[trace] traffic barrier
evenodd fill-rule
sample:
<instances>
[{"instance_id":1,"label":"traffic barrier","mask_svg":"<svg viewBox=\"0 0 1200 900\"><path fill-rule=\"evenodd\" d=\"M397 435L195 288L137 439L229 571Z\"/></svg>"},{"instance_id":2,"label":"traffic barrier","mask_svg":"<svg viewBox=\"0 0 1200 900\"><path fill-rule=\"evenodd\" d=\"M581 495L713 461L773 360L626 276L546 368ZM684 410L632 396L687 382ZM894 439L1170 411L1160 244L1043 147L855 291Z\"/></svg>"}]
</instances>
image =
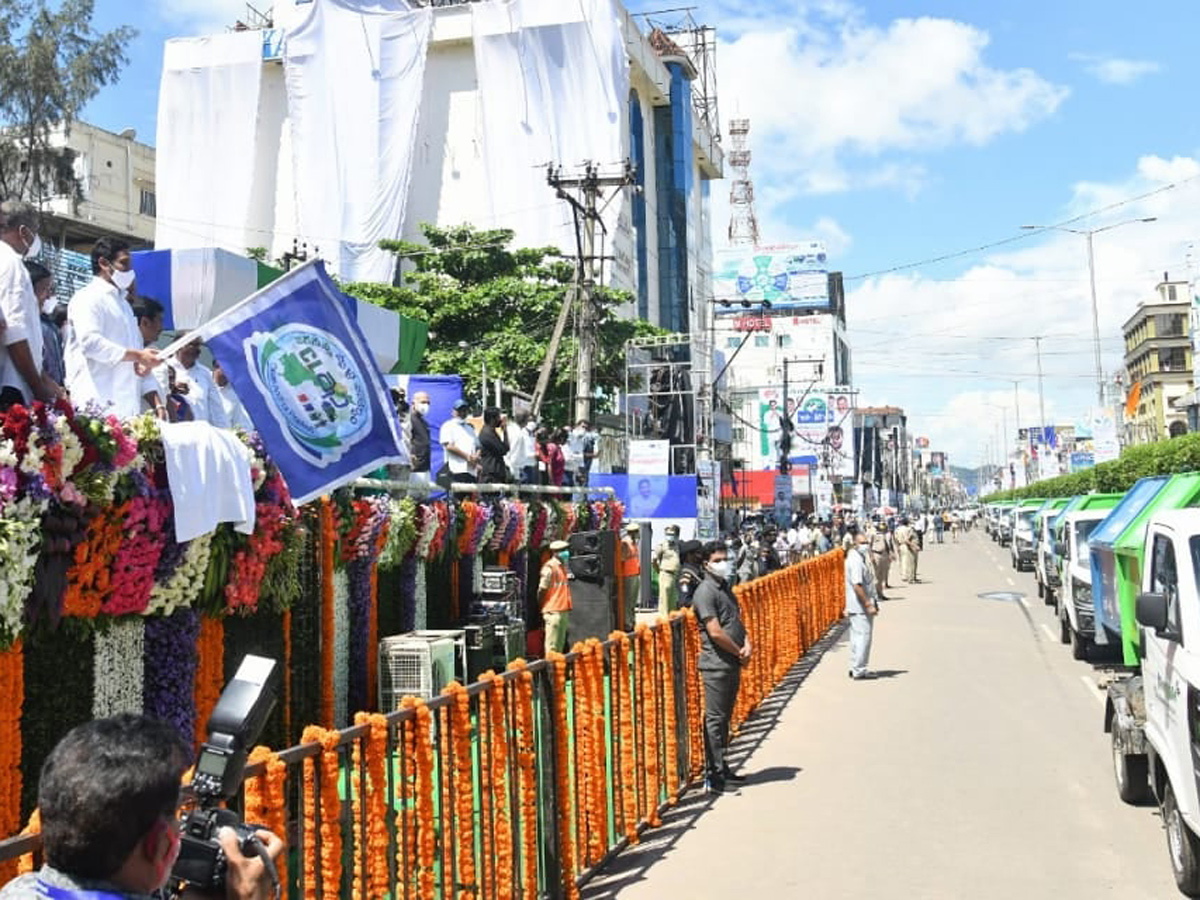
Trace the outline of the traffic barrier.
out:
<instances>
[{"instance_id":1,"label":"traffic barrier","mask_svg":"<svg viewBox=\"0 0 1200 900\"><path fill-rule=\"evenodd\" d=\"M576 645L570 653L530 663L519 661L468 686L453 684L429 703L407 697L390 715L359 713L353 726L340 731L309 725L300 745L278 752L260 746L253 752L239 806L245 818L287 836L286 897L429 898L578 897L578 884L615 852L632 843L703 773L703 691L697 666L701 640L695 616L689 608L649 626ZM841 614L843 554L840 549L756 580L735 590L754 650L744 672L733 725L740 725ZM33 834L0 842L0 865L13 859L24 872L36 865L37 836Z\"/></svg>"}]
</instances>

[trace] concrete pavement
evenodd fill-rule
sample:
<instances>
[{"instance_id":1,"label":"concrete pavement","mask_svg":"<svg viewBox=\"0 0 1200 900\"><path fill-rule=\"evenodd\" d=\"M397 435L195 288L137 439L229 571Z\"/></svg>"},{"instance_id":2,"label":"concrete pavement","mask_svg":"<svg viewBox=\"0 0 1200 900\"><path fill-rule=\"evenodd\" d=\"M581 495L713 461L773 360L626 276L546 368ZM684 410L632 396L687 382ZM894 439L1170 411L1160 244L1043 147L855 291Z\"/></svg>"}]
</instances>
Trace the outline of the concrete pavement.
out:
<instances>
[{"instance_id":1,"label":"concrete pavement","mask_svg":"<svg viewBox=\"0 0 1200 900\"><path fill-rule=\"evenodd\" d=\"M735 759L751 779L737 794L711 800L690 793L639 846L622 854L582 892L585 898L741 897L888 898L1005 898L1161 900L1176 894L1157 810L1124 806L1115 793L1107 736L1102 731L1103 694L1097 686L1099 668L1071 660L1069 650L1059 643L1053 612L1037 598L1032 574L1012 571L1006 552L975 530L955 544L931 545L919 560L923 584L894 588L878 619L870 666L887 677L856 683L848 680L846 635L831 636L824 656L807 660L740 735ZM1024 591L1025 602L977 599L981 591Z\"/></svg>"}]
</instances>

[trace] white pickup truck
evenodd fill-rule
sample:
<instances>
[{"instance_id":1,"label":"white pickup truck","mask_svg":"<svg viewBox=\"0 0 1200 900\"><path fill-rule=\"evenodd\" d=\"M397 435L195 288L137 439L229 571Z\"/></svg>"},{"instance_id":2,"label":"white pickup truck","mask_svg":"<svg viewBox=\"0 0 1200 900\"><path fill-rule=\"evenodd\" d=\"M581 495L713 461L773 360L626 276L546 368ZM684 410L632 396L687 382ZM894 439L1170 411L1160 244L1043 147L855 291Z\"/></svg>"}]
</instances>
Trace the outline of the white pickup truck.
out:
<instances>
[{"instance_id":1,"label":"white pickup truck","mask_svg":"<svg viewBox=\"0 0 1200 900\"><path fill-rule=\"evenodd\" d=\"M1160 807L1166 833L1170 861L1179 890L1187 896L1200 896L1200 797L1197 774L1200 755L1200 508L1155 513L1147 524L1136 613L1141 649L1141 672L1109 685L1104 725L1111 736L1117 789L1122 799L1134 803L1146 801L1152 792Z\"/></svg>"},{"instance_id":2,"label":"white pickup truck","mask_svg":"<svg viewBox=\"0 0 1200 900\"><path fill-rule=\"evenodd\" d=\"M1058 555L1062 562L1059 585L1055 597L1057 614L1060 622L1060 638L1063 644L1071 644L1073 658L1086 661L1095 636L1095 616L1092 592L1092 578L1088 537L1099 522L1107 516L1110 510L1104 509L1068 513L1063 519Z\"/></svg>"}]
</instances>

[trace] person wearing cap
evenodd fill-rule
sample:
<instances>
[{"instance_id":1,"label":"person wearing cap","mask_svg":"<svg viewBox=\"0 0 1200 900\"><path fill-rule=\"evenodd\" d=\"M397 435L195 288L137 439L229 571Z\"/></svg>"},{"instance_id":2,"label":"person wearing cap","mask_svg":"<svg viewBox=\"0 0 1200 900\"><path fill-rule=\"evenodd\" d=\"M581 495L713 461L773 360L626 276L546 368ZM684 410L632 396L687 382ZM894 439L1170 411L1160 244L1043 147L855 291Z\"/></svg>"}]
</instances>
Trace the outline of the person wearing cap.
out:
<instances>
[{"instance_id":1,"label":"person wearing cap","mask_svg":"<svg viewBox=\"0 0 1200 900\"><path fill-rule=\"evenodd\" d=\"M545 625L545 651L563 652L565 646L572 602L569 583L570 575L566 565L569 558L569 546L566 541L558 540L550 544L551 555L541 568L538 594L540 608Z\"/></svg>"},{"instance_id":2,"label":"person wearing cap","mask_svg":"<svg viewBox=\"0 0 1200 900\"><path fill-rule=\"evenodd\" d=\"M656 547L651 558L652 566L658 577L658 612L660 616L665 616L678 607L677 579L681 563L678 547L679 525L667 525L665 532L665 541Z\"/></svg>"},{"instance_id":3,"label":"person wearing cap","mask_svg":"<svg viewBox=\"0 0 1200 900\"><path fill-rule=\"evenodd\" d=\"M911 526L907 517L901 517L900 524L894 534L894 540L899 552L900 567L902 580L906 583L913 583L916 579L917 552L919 545L918 537L915 531Z\"/></svg>"},{"instance_id":4,"label":"person wearing cap","mask_svg":"<svg viewBox=\"0 0 1200 900\"><path fill-rule=\"evenodd\" d=\"M440 427L439 440L445 451L446 461L452 482L476 483L476 468L479 462L479 448L478 437L474 429L467 420L469 406L465 400L460 398L453 405L453 415Z\"/></svg>"},{"instance_id":5,"label":"person wearing cap","mask_svg":"<svg viewBox=\"0 0 1200 900\"><path fill-rule=\"evenodd\" d=\"M896 555L895 544L885 522L880 520L876 526L874 533L870 536L870 557L875 578L876 587L880 600L890 599L883 594L884 589L888 587L887 581L891 564Z\"/></svg>"},{"instance_id":6,"label":"person wearing cap","mask_svg":"<svg viewBox=\"0 0 1200 900\"><path fill-rule=\"evenodd\" d=\"M623 579L625 604L625 617L627 629L631 630L636 621L635 615L639 600L640 588L640 559L637 540L640 529L636 523L629 523L625 528L620 547L620 575Z\"/></svg>"},{"instance_id":7,"label":"person wearing cap","mask_svg":"<svg viewBox=\"0 0 1200 900\"><path fill-rule=\"evenodd\" d=\"M686 541L680 543L679 548L681 563L676 583L678 598L678 605L682 607L691 606L695 589L703 581L704 577L702 553L702 544L698 541Z\"/></svg>"}]
</instances>

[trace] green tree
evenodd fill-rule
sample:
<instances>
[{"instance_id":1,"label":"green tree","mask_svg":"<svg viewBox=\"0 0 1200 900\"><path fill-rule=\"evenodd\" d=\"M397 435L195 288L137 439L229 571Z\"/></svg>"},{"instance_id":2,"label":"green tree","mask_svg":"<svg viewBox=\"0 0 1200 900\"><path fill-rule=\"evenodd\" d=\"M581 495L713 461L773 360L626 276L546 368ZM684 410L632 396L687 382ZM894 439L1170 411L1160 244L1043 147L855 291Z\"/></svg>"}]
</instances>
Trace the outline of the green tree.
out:
<instances>
[{"instance_id":1,"label":"green tree","mask_svg":"<svg viewBox=\"0 0 1200 900\"><path fill-rule=\"evenodd\" d=\"M397 241L380 245L396 253L407 267L399 285L354 283L343 286L348 294L428 323L432 336L423 369L430 374L462 374L468 395L478 395L484 360L490 380L499 377L507 384L532 393L573 274L573 264L552 248L513 249L511 230L480 231L469 225L446 228L422 225L425 244ZM645 321L620 318L616 310L632 300L628 292L598 288L598 349L595 382L608 397L624 386L625 342L633 337L666 333ZM567 421L577 345L568 327L561 344L543 408L544 416L553 421Z\"/></svg>"},{"instance_id":2,"label":"green tree","mask_svg":"<svg viewBox=\"0 0 1200 900\"><path fill-rule=\"evenodd\" d=\"M92 28L94 0L63 0L54 7L46 0L3 0L0 4L0 196L22 198L37 202L56 195L78 196L79 185L73 170L74 154L51 144L55 131L72 123L82 109L103 87L115 81L127 61L126 48L137 32L125 26L101 33Z\"/></svg>"}]
</instances>

